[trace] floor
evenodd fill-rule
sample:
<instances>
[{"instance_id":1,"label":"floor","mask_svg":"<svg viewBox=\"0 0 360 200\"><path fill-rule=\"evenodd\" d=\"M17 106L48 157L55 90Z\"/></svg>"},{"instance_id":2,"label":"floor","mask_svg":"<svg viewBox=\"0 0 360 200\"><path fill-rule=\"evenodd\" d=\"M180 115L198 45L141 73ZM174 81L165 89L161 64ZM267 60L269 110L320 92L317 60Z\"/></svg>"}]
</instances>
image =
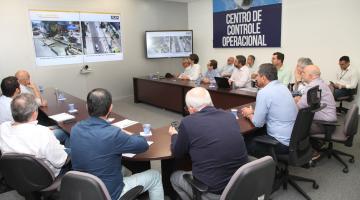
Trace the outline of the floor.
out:
<instances>
[{"instance_id":1,"label":"floor","mask_svg":"<svg viewBox=\"0 0 360 200\"><path fill-rule=\"evenodd\" d=\"M358 134L354 141L353 147L349 148L342 145L337 145L334 147L354 155L355 157L355 164L349 164L349 173L345 174L342 171L342 166L334 159L324 159L314 168L307 169L303 168L290 168L290 173L296 175L315 179L320 187L316 190L313 189L311 184L305 183L300 185L308 194L313 200L338 200L342 199L351 200L360 200L360 153L360 137ZM114 111L122 114L132 120L139 121L145 123L150 123L155 128L169 124L173 121L180 121L182 117L181 115L151 106L143 104L134 104L132 98L128 98L114 102ZM281 189L274 193L273 193L271 198L274 200L300 200L304 199L301 195L296 192L290 185L286 191ZM22 200L23 198L14 191L11 191L6 193L0 194L0 200ZM160 170L160 163L155 161L156 162L152 162L152 168L155 169Z\"/></svg>"}]
</instances>

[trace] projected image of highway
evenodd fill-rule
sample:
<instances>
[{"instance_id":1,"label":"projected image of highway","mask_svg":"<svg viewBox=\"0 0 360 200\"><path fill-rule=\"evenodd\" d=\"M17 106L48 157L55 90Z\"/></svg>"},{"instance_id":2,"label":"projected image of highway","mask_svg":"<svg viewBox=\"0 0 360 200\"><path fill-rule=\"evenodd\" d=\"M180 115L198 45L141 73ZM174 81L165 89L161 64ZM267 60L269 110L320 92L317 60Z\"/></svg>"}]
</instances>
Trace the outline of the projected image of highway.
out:
<instances>
[{"instance_id":1,"label":"projected image of highway","mask_svg":"<svg viewBox=\"0 0 360 200\"><path fill-rule=\"evenodd\" d=\"M173 53L184 52L191 52L192 50L192 40L191 36L171 36L170 39L170 44L171 49L169 50Z\"/></svg>"},{"instance_id":2,"label":"projected image of highway","mask_svg":"<svg viewBox=\"0 0 360 200\"><path fill-rule=\"evenodd\" d=\"M79 22L63 21L32 21L32 29L35 49L36 57L49 57L60 56L81 55L82 53L80 29Z\"/></svg>"},{"instance_id":3,"label":"projected image of highway","mask_svg":"<svg viewBox=\"0 0 360 200\"><path fill-rule=\"evenodd\" d=\"M169 48L170 41L170 37L159 36L157 37L152 37L149 42L150 42L150 45L147 47L149 48L148 51L150 54L167 53L171 52L170 51L170 46Z\"/></svg>"},{"instance_id":4,"label":"projected image of highway","mask_svg":"<svg viewBox=\"0 0 360 200\"><path fill-rule=\"evenodd\" d=\"M84 50L85 54L94 54L115 53L120 53L122 50L121 45L120 22L92 22L81 22L82 29L83 45Z\"/></svg>"}]
</instances>

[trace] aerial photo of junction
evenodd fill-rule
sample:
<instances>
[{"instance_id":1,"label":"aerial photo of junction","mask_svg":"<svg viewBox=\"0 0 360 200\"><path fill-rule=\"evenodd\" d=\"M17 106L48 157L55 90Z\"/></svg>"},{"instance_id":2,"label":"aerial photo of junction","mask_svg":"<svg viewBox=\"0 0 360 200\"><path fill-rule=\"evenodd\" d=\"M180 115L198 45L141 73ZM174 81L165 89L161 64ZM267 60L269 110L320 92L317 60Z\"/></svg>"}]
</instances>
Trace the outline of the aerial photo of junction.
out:
<instances>
[{"instance_id":1,"label":"aerial photo of junction","mask_svg":"<svg viewBox=\"0 0 360 200\"><path fill-rule=\"evenodd\" d=\"M65 21L32 21L32 28L36 57L50 57L63 56L78 55L82 55L82 46L80 30L80 26L79 22Z\"/></svg>"},{"instance_id":2,"label":"aerial photo of junction","mask_svg":"<svg viewBox=\"0 0 360 200\"><path fill-rule=\"evenodd\" d=\"M81 22L82 30L83 43L84 53L89 55L90 54L118 53L122 53L120 27L120 22L102 22L84 21L86 22Z\"/></svg>"},{"instance_id":3,"label":"aerial photo of junction","mask_svg":"<svg viewBox=\"0 0 360 200\"><path fill-rule=\"evenodd\" d=\"M192 50L192 37L190 36L171 36L170 38L171 50L169 50L173 53L187 52L191 52Z\"/></svg>"}]
</instances>

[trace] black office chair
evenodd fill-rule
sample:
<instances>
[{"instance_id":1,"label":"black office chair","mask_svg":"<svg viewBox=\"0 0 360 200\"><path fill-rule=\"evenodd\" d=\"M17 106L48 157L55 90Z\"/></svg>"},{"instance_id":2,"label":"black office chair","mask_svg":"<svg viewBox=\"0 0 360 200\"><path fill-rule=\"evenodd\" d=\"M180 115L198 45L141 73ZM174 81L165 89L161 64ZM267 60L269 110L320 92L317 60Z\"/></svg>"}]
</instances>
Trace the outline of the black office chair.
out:
<instances>
[{"instance_id":1,"label":"black office chair","mask_svg":"<svg viewBox=\"0 0 360 200\"><path fill-rule=\"evenodd\" d=\"M107 189L103 182L97 177L88 173L76 171L71 171L66 173L62 180L60 192L60 200L111 200L110 194L109 194ZM130 190L121 197L120 200L131 200L135 199L141 194L143 190L143 186L137 186Z\"/></svg>"},{"instance_id":2,"label":"black office chair","mask_svg":"<svg viewBox=\"0 0 360 200\"><path fill-rule=\"evenodd\" d=\"M307 164L311 161L313 151L310 142L310 128L313 121L314 113L325 107L326 105L320 105L321 92L318 85L308 90L307 95L307 101L310 106L299 110L291 135L288 154L276 154L274 149L279 143L277 140L272 138L267 135L255 137L254 140L260 144L268 147L270 154L278 164L277 165L277 176L276 185L283 185L283 189L287 189L288 182L292 186L307 199L311 199L300 187L295 181L310 182L314 189L318 189L318 185L315 180L297 176L291 175L289 173L288 166L303 166Z\"/></svg>"},{"instance_id":3,"label":"black office chair","mask_svg":"<svg viewBox=\"0 0 360 200\"><path fill-rule=\"evenodd\" d=\"M11 153L7 153L2 155L0 161L0 169L2 172L8 185L14 189L20 194L24 196L26 200L30 200L41 199L41 197L47 198L55 192L56 192L60 185L61 177L55 178L52 172L49 168L43 161L38 159L31 155Z\"/></svg>"},{"instance_id":4,"label":"black office chair","mask_svg":"<svg viewBox=\"0 0 360 200\"><path fill-rule=\"evenodd\" d=\"M265 156L265 157L251 161L238 169L231 178L221 195L220 200L240 199L253 200L263 199L268 200L271 193L272 186L275 174L275 163L270 156ZM189 174L186 174L182 177L191 185L193 192L193 196L195 200L201 200L201 195L207 192L208 188L206 185L195 179Z\"/></svg>"},{"instance_id":5,"label":"black office chair","mask_svg":"<svg viewBox=\"0 0 360 200\"><path fill-rule=\"evenodd\" d=\"M335 98L335 101L340 102L339 107L336 108L337 112L340 113L347 113L348 109L344 107L343 106L343 101L350 102L352 102L354 99L357 93L358 88L358 84L355 89L353 89L350 95L341 97Z\"/></svg>"},{"instance_id":6,"label":"black office chair","mask_svg":"<svg viewBox=\"0 0 360 200\"><path fill-rule=\"evenodd\" d=\"M359 113L359 108L355 103L346 115L344 119L338 121L340 122L336 122L314 121L314 122L322 126L324 131L323 133L316 134L311 136L311 138L323 141L329 145L325 148L321 149L321 155L319 159L312 165L315 166L315 163L326 156L326 157L330 158L333 156L344 166L343 171L344 173L348 173L348 165L343 161L339 155L350 157L349 162L354 164L354 156L340 151L333 148L333 142L345 144L345 146L352 147L354 137L358 131L358 126L359 118L358 111Z\"/></svg>"}]
</instances>

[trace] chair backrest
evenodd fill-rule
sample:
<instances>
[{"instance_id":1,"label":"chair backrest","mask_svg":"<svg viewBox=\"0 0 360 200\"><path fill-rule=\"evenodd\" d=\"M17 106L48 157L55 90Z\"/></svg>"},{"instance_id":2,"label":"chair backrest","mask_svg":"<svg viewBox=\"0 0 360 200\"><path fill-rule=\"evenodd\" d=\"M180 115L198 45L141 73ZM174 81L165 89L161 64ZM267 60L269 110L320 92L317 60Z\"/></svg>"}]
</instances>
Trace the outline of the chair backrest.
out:
<instances>
[{"instance_id":1,"label":"chair backrest","mask_svg":"<svg viewBox=\"0 0 360 200\"><path fill-rule=\"evenodd\" d=\"M88 173L76 171L71 171L66 173L62 179L60 191L60 199L63 200L111 200L110 194L109 194L107 189L104 183L97 177Z\"/></svg>"},{"instance_id":2,"label":"chair backrest","mask_svg":"<svg viewBox=\"0 0 360 200\"><path fill-rule=\"evenodd\" d=\"M253 200L257 200L262 197L264 197L264 199L268 199L270 194L271 194L273 181L275 176L275 167L276 165L273 159L269 156L266 156L259 159L250 162L240 167L234 174L225 188L221 196L220 200L242 199Z\"/></svg>"},{"instance_id":3,"label":"chair backrest","mask_svg":"<svg viewBox=\"0 0 360 200\"><path fill-rule=\"evenodd\" d=\"M345 117L344 124L344 130L343 130L346 136L350 137L349 138L354 136L358 131L359 115L358 116L359 111L359 107L355 104L353 104L349 111L347 113ZM352 141L352 138L351 139Z\"/></svg>"},{"instance_id":4,"label":"chair backrest","mask_svg":"<svg viewBox=\"0 0 360 200\"><path fill-rule=\"evenodd\" d=\"M16 190L21 193L27 193L32 192L39 191L51 185L55 179L53 173L45 163L41 160L36 158L32 155L11 153L2 154L0 161L0 169L8 185Z\"/></svg>"},{"instance_id":5,"label":"chair backrest","mask_svg":"<svg viewBox=\"0 0 360 200\"><path fill-rule=\"evenodd\" d=\"M307 91L307 102L309 106L310 107L314 109L316 109L320 107L321 99L321 90L319 90L319 86L318 85L311 88Z\"/></svg>"},{"instance_id":6,"label":"chair backrest","mask_svg":"<svg viewBox=\"0 0 360 200\"><path fill-rule=\"evenodd\" d=\"M306 164L311 159L312 155L312 148L310 142L310 129L314 116L313 108L307 107L299 110L297 116L293 129L290 140L289 149L289 165L300 166Z\"/></svg>"}]
</instances>

